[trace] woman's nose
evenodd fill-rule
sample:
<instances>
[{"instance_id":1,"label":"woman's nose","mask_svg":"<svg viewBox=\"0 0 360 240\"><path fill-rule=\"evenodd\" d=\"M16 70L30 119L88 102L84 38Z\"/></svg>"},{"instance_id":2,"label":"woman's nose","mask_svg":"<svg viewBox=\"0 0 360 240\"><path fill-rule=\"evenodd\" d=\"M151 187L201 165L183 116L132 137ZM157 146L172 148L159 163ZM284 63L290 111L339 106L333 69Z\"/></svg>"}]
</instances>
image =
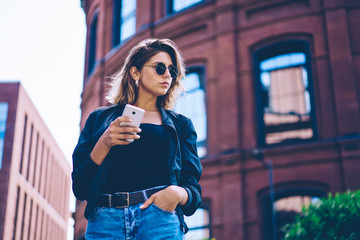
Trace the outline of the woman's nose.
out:
<instances>
[{"instance_id":1,"label":"woman's nose","mask_svg":"<svg viewBox=\"0 0 360 240\"><path fill-rule=\"evenodd\" d=\"M166 67L166 70L164 74L162 75L167 78L171 77L171 75L168 67Z\"/></svg>"}]
</instances>

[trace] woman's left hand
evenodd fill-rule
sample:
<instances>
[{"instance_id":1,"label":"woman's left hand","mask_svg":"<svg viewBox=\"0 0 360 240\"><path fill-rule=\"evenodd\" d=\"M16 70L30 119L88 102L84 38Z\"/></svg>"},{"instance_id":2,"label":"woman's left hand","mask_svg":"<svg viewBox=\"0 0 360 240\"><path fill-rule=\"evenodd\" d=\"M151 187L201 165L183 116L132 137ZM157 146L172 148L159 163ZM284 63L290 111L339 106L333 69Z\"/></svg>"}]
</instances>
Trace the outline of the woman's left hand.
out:
<instances>
[{"instance_id":1,"label":"woman's left hand","mask_svg":"<svg viewBox=\"0 0 360 240\"><path fill-rule=\"evenodd\" d=\"M178 204L183 205L185 205L188 199L188 195L186 190L184 188L174 185L172 185L154 194L140 206L141 209L145 209L153 203L160 208L166 211L167 211L171 212L175 210Z\"/></svg>"}]
</instances>

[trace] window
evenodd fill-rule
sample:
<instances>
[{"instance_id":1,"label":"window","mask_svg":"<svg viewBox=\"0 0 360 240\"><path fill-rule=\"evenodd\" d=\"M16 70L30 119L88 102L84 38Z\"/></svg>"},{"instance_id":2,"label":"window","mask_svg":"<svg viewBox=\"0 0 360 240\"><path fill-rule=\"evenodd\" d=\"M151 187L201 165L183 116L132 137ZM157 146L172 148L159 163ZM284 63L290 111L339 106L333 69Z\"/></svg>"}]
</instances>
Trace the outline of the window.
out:
<instances>
[{"instance_id":1,"label":"window","mask_svg":"<svg viewBox=\"0 0 360 240\"><path fill-rule=\"evenodd\" d=\"M136 33L136 0L114 0L113 17L113 45L114 47L122 43L131 37Z\"/></svg>"},{"instance_id":2,"label":"window","mask_svg":"<svg viewBox=\"0 0 360 240\"><path fill-rule=\"evenodd\" d=\"M39 206L40 205L36 204L36 213L35 222L35 226L34 228L35 230L33 234L34 234L33 239L37 239L36 236L38 228L37 225L38 227L39 215Z\"/></svg>"},{"instance_id":3,"label":"window","mask_svg":"<svg viewBox=\"0 0 360 240\"><path fill-rule=\"evenodd\" d=\"M193 215L189 217L185 216L185 221L187 225L189 228L189 232L185 235L185 239L188 240L198 240L209 239L211 238L210 223L210 212L208 207L204 205L200 207L197 210Z\"/></svg>"},{"instance_id":4,"label":"window","mask_svg":"<svg viewBox=\"0 0 360 240\"><path fill-rule=\"evenodd\" d=\"M22 145L21 156L20 163L20 167L19 171L22 175L23 173L23 168L24 154L26 138L27 126L27 122L28 118L26 114L25 113L24 123L23 132Z\"/></svg>"},{"instance_id":5,"label":"window","mask_svg":"<svg viewBox=\"0 0 360 240\"><path fill-rule=\"evenodd\" d=\"M178 12L183 10L194 5L205 1L203 0L168 0L168 13L170 14Z\"/></svg>"},{"instance_id":6,"label":"window","mask_svg":"<svg viewBox=\"0 0 360 240\"><path fill-rule=\"evenodd\" d=\"M31 162L32 150L33 134L34 128L33 124L31 124L30 133L30 140L29 147L28 158L27 171L26 176L26 180L29 181L29 177L30 169L32 161Z\"/></svg>"},{"instance_id":7,"label":"window","mask_svg":"<svg viewBox=\"0 0 360 240\"><path fill-rule=\"evenodd\" d=\"M20 191L20 187L18 185L17 187L17 191L16 204L14 217L13 232L13 239L16 239L17 227L18 214L19 206Z\"/></svg>"},{"instance_id":8,"label":"window","mask_svg":"<svg viewBox=\"0 0 360 240\"><path fill-rule=\"evenodd\" d=\"M206 107L205 101L204 78L204 72L203 68L197 67L195 68L191 68L188 73L183 80L183 84L185 89L185 94L180 97L177 101L175 107L175 111L184 115L188 117L192 120L195 129L197 133L197 143L198 153L199 157L204 157L207 153L207 149L206 145L207 133Z\"/></svg>"},{"instance_id":9,"label":"window","mask_svg":"<svg viewBox=\"0 0 360 240\"><path fill-rule=\"evenodd\" d=\"M32 220L33 203L33 199L31 199L30 204L30 209L29 220L28 227L28 231L27 236L28 234L28 239L30 239L31 230Z\"/></svg>"},{"instance_id":10,"label":"window","mask_svg":"<svg viewBox=\"0 0 360 240\"><path fill-rule=\"evenodd\" d=\"M2 163L4 148L5 139L6 127L7 117L8 107L8 103L4 102L0 102L0 170L2 167Z\"/></svg>"},{"instance_id":11,"label":"window","mask_svg":"<svg viewBox=\"0 0 360 240\"><path fill-rule=\"evenodd\" d=\"M92 71L95 65L96 55L96 48L97 42L96 44L97 28L98 16L98 12L95 12L95 13L92 20L90 30L89 50L88 67L88 73L89 75Z\"/></svg>"},{"instance_id":12,"label":"window","mask_svg":"<svg viewBox=\"0 0 360 240\"><path fill-rule=\"evenodd\" d=\"M24 231L26 215L27 211L26 213L27 201L27 194L25 191L24 196L23 206L22 219L21 231L21 235L20 239L25 239L23 238L24 232Z\"/></svg>"},{"instance_id":13,"label":"window","mask_svg":"<svg viewBox=\"0 0 360 240\"><path fill-rule=\"evenodd\" d=\"M270 196L264 196L261 205L263 208L263 240L273 240L273 227L277 228L276 229L276 239L282 239L285 233L282 228L287 224L291 223L295 220L295 216L301 212L302 207L311 204L313 204L320 200L321 197L325 196L325 192L320 190L305 188L295 188L291 189L284 190L275 194L275 201L273 205L274 206L276 223L273 226L272 213L272 205L270 200Z\"/></svg>"},{"instance_id":14,"label":"window","mask_svg":"<svg viewBox=\"0 0 360 240\"><path fill-rule=\"evenodd\" d=\"M309 196L295 195L297 196L291 196L280 199L279 199L275 202L276 222L277 234L277 239L282 239L284 236L285 232L281 231L285 225L290 223L294 221L296 215L297 215L302 212L301 211L303 206L308 206L309 204L313 204L320 200L320 198L319 197Z\"/></svg>"},{"instance_id":15,"label":"window","mask_svg":"<svg viewBox=\"0 0 360 240\"><path fill-rule=\"evenodd\" d=\"M255 58L256 58L255 67L257 79L257 90L259 121L259 139L260 145L273 144L284 142L292 142L302 140L311 139L315 137L315 117L312 96L310 60L307 44L303 42L300 41L296 42L288 42L276 44L270 46L257 52Z\"/></svg>"}]
</instances>

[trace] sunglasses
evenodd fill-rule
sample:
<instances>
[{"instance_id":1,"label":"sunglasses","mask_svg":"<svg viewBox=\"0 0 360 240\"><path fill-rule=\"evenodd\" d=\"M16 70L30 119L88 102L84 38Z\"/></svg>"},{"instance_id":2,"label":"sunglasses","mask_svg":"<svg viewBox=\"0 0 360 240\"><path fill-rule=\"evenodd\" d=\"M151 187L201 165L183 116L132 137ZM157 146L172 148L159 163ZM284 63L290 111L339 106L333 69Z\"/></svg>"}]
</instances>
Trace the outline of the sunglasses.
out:
<instances>
[{"instance_id":1,"label":"sunglasses","mask_svg":"<svg viewBox=\"0 0 360 240\"><path fill-rule=\"evenodd\" d=\"M168 68L171 76L175 80L178 75L178 70L176 66L172 65L171 65L167 67L166 66L164 63L160 62L155 65L144 65L142 66L147 66L154 67L157 73L157 74L162 75L165 73L167 68Z\"/></svg>"}]
</instances>

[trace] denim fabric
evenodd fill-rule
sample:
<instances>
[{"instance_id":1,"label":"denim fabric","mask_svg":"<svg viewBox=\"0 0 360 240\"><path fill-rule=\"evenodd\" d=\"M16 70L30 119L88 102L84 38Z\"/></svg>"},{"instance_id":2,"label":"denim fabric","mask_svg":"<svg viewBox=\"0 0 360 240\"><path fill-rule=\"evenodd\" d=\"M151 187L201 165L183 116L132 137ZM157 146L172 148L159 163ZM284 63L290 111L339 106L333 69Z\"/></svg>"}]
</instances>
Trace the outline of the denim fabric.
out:
<instances>
[{"instance_id":1,"label":"denim fabric","mask_svg":"<svg viewBox=\"0 0 360 240\"><path fill-rule=\"evenodd\" d=\"M169 212L164 210L153 204L145 209L140 209L141 203L127 208L96 208L94 212L89 215L87 228L85 236L87 240L101 239L106 240L167 240L180 240L184 239L184 233L181 231L179 218L175 212Z\"/></svg>"}]
</instances>

